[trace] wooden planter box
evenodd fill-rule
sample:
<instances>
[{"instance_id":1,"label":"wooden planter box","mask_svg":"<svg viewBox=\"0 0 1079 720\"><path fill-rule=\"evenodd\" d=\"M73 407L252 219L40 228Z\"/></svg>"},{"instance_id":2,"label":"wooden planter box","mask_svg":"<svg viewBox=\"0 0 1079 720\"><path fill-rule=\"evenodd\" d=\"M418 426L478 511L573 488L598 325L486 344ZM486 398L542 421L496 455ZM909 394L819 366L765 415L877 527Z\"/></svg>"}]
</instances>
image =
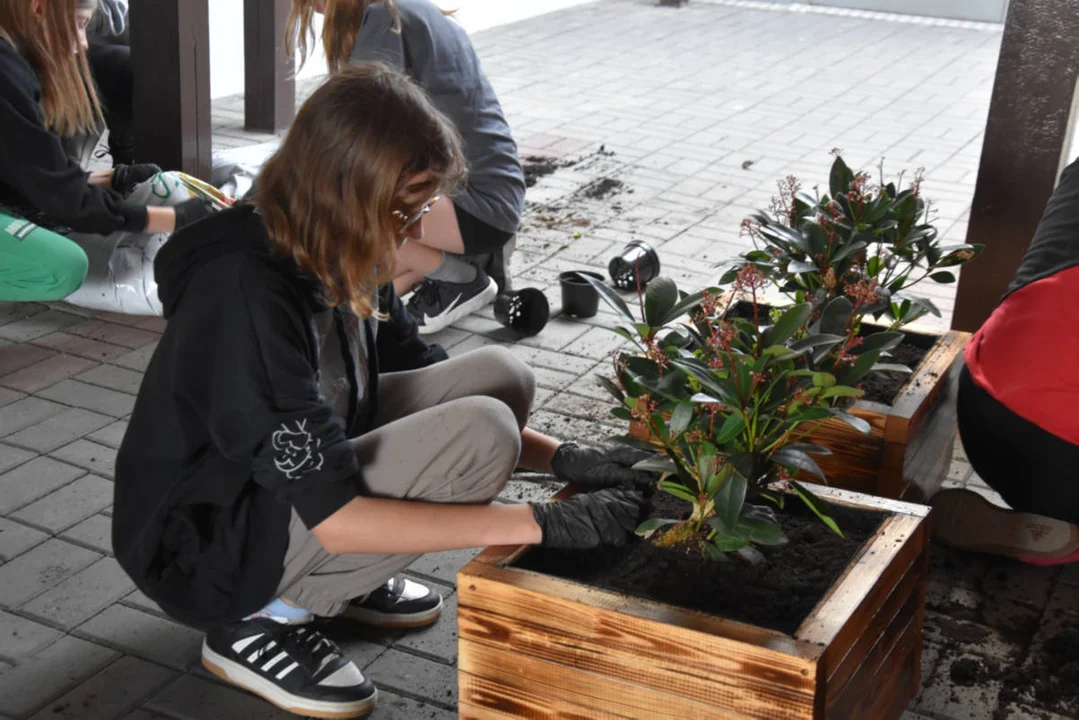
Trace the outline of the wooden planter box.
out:
<instances>
[{"instance_id":1,"label":"wooden planter box","mask_svg":"<svg viewBox=\"0 0 1079 720\"><path fill-rule=\"evenodd\" d=\"M864 400L857 400L848 412L869 422L872 431L866 436L840 420L828 420L803 440L832 449L832 455L814 457L831 486L884 497L919 501L932 495L948 476L956 433L956 393L963 352L971 333L949 330L942 333L927 330L907 329L908 334L937 335L938 339L898 392L892 405ZM648 440L652 436L643 422L630 424L630 436Z\"/></svg>"},{"instance_id":2,"label":"wooden planter box","mask_svg":"<svg viewBox=\"0 0 1079 720\"><path fill-rule=\"evenodd\" d=\"M640 720L726 718L781 720L793 718L897 719L919 688L925 595L928 572L928 507L815 486L819 495L837 502L889 511L890 515L793 636L734 621L632 597L509 566L525 547L490 547L461 570L457 578L459 610L459 717L471 720L502 718L632 718Z\"/></svg>"}]
</instances>

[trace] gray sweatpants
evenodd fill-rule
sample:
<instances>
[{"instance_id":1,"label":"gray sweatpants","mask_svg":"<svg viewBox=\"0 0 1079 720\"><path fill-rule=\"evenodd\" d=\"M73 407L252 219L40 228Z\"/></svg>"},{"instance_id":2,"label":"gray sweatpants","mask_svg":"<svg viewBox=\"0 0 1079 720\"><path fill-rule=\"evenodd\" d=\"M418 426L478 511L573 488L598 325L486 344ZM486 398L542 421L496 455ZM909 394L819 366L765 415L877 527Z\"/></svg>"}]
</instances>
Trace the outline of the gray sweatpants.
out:
<instances>
[{"instance_id":1,"label":"gray sweatpants","mask_svg":"<svg viewBox=\"0 0 1079 720\"><path fill-rule=\"evenodd\" d=\"M534 396L535 382L531 370L504 348L488 347L418 370L380 375L378 390L378 412L373 430L351 441L363 470L357 489L362 496L446 503L489 503L502 489L519 460L521 437ZM374 590L417 559L417 555L328 554L294 512L290 525L290 539L278 596L321 617L341 613L350 599Z\"/></svg>"}]
</instances>

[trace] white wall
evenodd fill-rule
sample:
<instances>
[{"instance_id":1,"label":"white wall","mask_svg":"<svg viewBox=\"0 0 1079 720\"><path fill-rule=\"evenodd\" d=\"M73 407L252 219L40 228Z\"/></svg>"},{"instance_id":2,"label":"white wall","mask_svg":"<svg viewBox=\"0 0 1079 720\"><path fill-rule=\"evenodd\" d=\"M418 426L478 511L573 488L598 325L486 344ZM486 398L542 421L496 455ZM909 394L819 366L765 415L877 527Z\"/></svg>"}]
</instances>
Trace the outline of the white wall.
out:
<instances>
[{"instance_id":1,"label":"white wall","mask_svg":"<svg viewBox=\"0 0 1079 720\"><path fill-rule=\"evenodd\" d=\"M244 70L243 39L243 0L210 0L210 21L211 93L214 98L243 93ZM470 33L532 17L568 7L584 4L596 0L440 0L439 5L446 9L456 10L455 17ZM324 74L326 70L324 56L319 45L315 53L298 75L300 79Z\"/></svg>"}]
</instances>

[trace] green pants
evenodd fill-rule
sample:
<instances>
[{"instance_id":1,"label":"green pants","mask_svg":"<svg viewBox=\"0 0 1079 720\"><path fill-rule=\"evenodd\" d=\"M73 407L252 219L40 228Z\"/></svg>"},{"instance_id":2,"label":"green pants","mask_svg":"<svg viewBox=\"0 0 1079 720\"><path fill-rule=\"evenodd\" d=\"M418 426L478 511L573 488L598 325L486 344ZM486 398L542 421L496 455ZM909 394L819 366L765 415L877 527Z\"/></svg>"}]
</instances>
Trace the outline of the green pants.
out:
<instances>
[{"instance_id":1,"label":"green pants","mask_svg":"<svg viewBox=\"0 0 1079 720\"><path fill-rule=\"evenodd\" d=\"M88 258L84 251L74 242L63 236L40 227L26 220L0 212L0 301L14 301L18 302L62 300L82 285L88 271Z\"/></svg>"}]
</instances>

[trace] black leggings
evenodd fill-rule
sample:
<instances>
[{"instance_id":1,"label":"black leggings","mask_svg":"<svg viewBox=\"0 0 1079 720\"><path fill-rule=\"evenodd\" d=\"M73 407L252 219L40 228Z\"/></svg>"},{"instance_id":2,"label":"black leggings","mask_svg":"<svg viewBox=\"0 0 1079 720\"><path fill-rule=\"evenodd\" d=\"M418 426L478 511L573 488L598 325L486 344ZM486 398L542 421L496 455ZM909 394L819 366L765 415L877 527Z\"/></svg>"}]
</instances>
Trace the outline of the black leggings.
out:
<instances>
[{"instance_id":1,"label":"black leggings","mask_svg":"<svg viewBox=\"0 0 1079 720\"><path fill-rule=\"evenodd\" d=\"M1079 524L1079 446L1064 440L1014 413L975 383L965 365L960 374L957 409L959 430L967 456L975 472L1014 509L1035 513Z\"/></svg>"},{"instance_id":2,"label":"black leggings","mask_svg":"<svg viewBox=\"0 0 1079 720\"><path fill-rule=\"evenodd\" d=\"M104 108L105 119L109 132L109 149L114 165L134 163L133 96L133 72L129 47L123 45L95 44L88 49L88 59Z\"/></svg>"}]
</instances>

